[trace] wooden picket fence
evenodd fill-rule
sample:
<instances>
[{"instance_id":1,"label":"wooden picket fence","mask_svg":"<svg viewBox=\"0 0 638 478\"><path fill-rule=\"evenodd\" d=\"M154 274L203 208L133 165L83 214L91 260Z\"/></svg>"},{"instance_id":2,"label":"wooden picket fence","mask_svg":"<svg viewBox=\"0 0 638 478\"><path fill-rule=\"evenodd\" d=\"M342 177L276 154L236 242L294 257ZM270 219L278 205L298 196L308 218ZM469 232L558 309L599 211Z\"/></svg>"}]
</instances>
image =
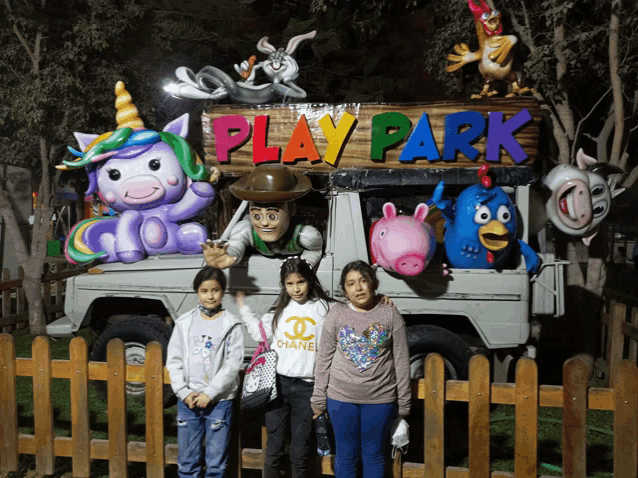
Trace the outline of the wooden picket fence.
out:
<instances>
[{"instance_id":1,"label":"wooden picket fence","mask_svg":"<svg viewBox=\"0 0 638 478\"><path fill-rule=\"evenodd\" d=\"M4 332L10 332L12 328L19 329L25 328L28 324L28 312L23 285L24 274L23 267L18 267L18 278L11 279L10 270L5 268L2 272L0 284L1 301L0 329ZM64 287L67 278L86 272L87 268L79 268L66 262L61 262L45 268L45 272L42 278L42 291L46 317L49 322L59 317L64 311Z\"/></svg>"},{"instance_id":2,"label":"wooden picket fence","mask_svg":"<svg viewBox=\"0 0 638 478\"><path fill-rule=\"evenodd\" d=\"M638 362L638 307L630 307L626 304L615 300L607 300L605 306L601 313L601 323L603 328L601 336L603 340L605 378L608 386L612 377L612 372L619 362L626 358L634 364ZM629 318L627 313L630 309L630 313Z\"/></svg>"},{"instance_id":3,"label":"wooden picket fence","mask_svg":"<svg viewBox=\"0 0 638 478\"><path fill-rule=\"evenodd\" d=\"M400 453L392 466L392 477L471 478L538 477L538 407L555 407L563 409L562 463L564 476L578 478L586 477L586 410L614 410L614 477L635 478L638 472L638 366L628 361L621 361L615 366L613 388L587 388L587 370L581 361L572 358L563 364L563 386L539 385L537 367L531 358L520 359L516 368L516 383L490 383L490 367L486 357L478 355L471 359L469 381L444 381L444 359L433 353L425 361L425 378L413 382L413 395L424 402L424 463L401 463ZM54 473L55 456L71 457L73 477L89 477L91 459L109 460L110 478L128 477L127 462L146 462L147 476L163 478L165 465L177 463L177 445L164 443L164 416L162 400L162 385L169 382L168 372L162 367L162 351L158 343L147 346L146 365L125 365L124 344L117 338L107 345L107 363L89 362L86 340L78 336L70 343L70 360L52 360L48 338L34 338L31 359L16 358L13 336L2 333L0 341L0 471L16 471L20 454L35 454L36 472L47 475ZM515 473L490 471L490 403L515 405ZM444 461L444 409L446 401L469 402L469 468L446 467ZM125 381L146 382L146 442L127 441ZM92 439L89 427L88 392L89 380L106 380L108 384L108 440ZM51 378L70 379L71 401L71 437L55 437L54 431L51 390ZM35 435L19 434L16 376L33 377ZM262 469L264 449L241 449L239 426L241 419L236 419L231 444L231 476L241 476L242 469ZM334 475L334 456L317 457L317 470L326 475Z\"/></svg>"}]
</instances>

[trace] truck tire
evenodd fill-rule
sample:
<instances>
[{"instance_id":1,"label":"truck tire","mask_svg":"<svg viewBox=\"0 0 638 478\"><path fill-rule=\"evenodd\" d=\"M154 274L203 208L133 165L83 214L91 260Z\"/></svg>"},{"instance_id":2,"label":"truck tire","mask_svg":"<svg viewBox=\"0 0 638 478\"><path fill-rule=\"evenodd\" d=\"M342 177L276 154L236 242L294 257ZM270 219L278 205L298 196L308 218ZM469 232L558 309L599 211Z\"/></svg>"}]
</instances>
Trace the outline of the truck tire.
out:
<instances>
[{"instance_id":1,"label":"truck tire","mask_svg":"<svg viewBox=\"0 0 638 478\"><path fill-rule=\"evenodd\" d=\"M410 358L411 378L423 378L423 371L425 359L429 353L438 353L443 357L446 371L446 380L467 380L469 371L469 360L474 354L470 347L457 335L444 328L432 325L416 325L407 328L407 336Z\"/></svg>"},{"instance_id":2,"label":"truck tire","mask_svg":"<svg viewBox=\"0 0 638 478\"><path fill-rule=\"evenodd\" d=\"M105 329L103 333L99 335L92 347L90 361L107 362L107 345L110 340L118 338L124 342L126 360L127 364L144 364L147 344L154 341L159 342L162 347L164 365L166 360L167 348L172 329L157 316L131 316L126 319L119 321ZM141 382L126 382L126 396L143 402L145 395L145 385ZM164 385L164 406L168 407L175 403L175 398L170 385ZM101 397L106 401L107 395L107 381L95 381L96 387Z\"/></svg>"}]
</instances>

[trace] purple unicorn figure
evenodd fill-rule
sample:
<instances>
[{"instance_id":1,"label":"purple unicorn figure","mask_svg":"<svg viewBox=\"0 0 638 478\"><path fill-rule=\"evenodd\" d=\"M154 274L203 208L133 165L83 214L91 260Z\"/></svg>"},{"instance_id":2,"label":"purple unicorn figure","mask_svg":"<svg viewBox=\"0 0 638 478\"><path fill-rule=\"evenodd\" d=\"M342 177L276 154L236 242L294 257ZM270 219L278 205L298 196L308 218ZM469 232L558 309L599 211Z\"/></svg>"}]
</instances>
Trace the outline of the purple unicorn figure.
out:
<instances>
[{"instance_id":1,"label":"purple unicorn figure","mask_svg":"<svg viewBox=\"0 0 638 478\"><path fill-rule=\"evenodd\" d=\"M161 132L146 129L121 80L115 88L118 127L115 131L97 135L75 133L81 152L69 147L70 152L81 159L63 162L59 169L86 167L89 180L87 195L97 193L103 202L120 214L114 218L97 217L81 221L72 229L65 246L66 258L73 263L85 263L97 259L106 262L136 262L149 255L177 253L190 254L202 253L200 243L207 241L207 232L200 223L182 223L198 214L212 203L215 194L211 183L203 181L208 174L195 152L185 140L188 132L188 113L167 124Z\"/></svg>"}]
</instances>

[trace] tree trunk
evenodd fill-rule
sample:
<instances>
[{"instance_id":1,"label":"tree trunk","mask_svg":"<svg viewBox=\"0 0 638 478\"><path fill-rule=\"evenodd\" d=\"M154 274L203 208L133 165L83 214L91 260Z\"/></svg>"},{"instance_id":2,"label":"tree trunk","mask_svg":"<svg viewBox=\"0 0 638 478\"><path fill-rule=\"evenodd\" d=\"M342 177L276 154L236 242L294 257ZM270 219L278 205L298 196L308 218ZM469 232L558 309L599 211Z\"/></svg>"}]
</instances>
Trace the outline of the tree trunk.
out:
<instances>
[{"instance_id":1,"label":"tree trunk","mask_svg":"<svg viewBox=\"0 0 638 478\"><path fill-rule=\"evenodd\" d=\"M613 165L619 165L624 131L624 109L622 93L622 85L618 71L619 67L618 53L619 13L621 0L612 0L611 5L611 15L609 45L610 79L612 86L614 105L615 128L614 135L609 163Z\"/></svg>"},{"instance_id":2,"label":"tree trunk","mask_svg":"<svg viewBox=\"0 0 638 478\"><path fill-rule=\"evenodd\" d=\"M42 295L42 287L41 275L34 277L25 270L25 276L23 282L23 286L28 304L29 314L29 321L30 333L33 335L46 335L46 320L44 311L44 307Z\"/></svg>"}]
</instances>

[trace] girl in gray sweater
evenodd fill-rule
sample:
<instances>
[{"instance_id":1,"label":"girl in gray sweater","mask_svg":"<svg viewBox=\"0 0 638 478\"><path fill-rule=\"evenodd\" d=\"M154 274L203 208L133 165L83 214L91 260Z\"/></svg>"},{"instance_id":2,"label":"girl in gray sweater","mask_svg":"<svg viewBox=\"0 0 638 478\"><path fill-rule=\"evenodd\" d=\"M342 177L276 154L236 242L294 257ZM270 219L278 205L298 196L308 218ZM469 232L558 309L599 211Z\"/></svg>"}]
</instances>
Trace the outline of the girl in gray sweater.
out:
<instances>
[{"instance_id":1,"label":"girl in gray sweater","mask_svg":"<svg viewBox=\"0 0 638 478\"><path fill-rule=\"evenodd\" d=\"M376 293L379 284L374 269L363 261L354 261L345 266L341 276L341 288L350 303L333 305L325 321L315 368L315 384L311 403L315 419L327 410L334 428L336 444L335 477L340 478L356 478L359 461L363 455L363 478L383 478L385 463L384 457L390 426L397 416L408 416L410 408L410 394L409 357L405 322L395 307L386 305L380 302Z\"/></svg>"}]
</instances>

